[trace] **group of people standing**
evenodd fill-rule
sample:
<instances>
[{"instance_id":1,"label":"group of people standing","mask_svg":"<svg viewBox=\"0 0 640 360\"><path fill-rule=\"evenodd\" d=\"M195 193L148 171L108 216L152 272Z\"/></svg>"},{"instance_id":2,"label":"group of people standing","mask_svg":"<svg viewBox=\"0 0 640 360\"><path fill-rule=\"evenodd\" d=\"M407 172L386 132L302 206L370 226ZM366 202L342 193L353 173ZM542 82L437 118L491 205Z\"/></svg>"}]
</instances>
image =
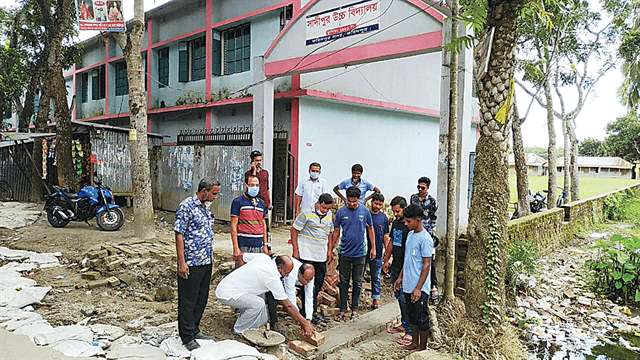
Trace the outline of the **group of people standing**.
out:
<instances>
[{"instance_id":1,"label":"group of people standing","mask_svg":"<svg viewBox=\"0 0 640 360\"><path fill-rule=\"evenodd\" d=\"M411 197L409 202L401 196L394 197L390 203L394 218L391 223L383 210L385 199L379 188L362 178L363 168L359 163L352 166L351 176L334 187L333 192L345 205L333 213L335 201L321 175L321 164L310 163L308 176L301 180L295 191L295 220L290 230L291 256L271 254L268 214L271 208L269 194L269 172L262 168L262 153L254 150L251 154L251 167L245 174L244 193L233 201L231 207L231 238L236 269L224 278L216 287L216 298L222 303L238 310L238 318L233 327L235 334L267 324L272 328L277 328L277 304L300 324L303 333L310 336L314 326L328 320L318 310L318 295L324 284L328 266L336 259L339 278L339 314L336 320L343 321L357 316L365 269L369 264L372 295L371 307L378 308L383 275L390 278L400 307L402 325L388 330L393 333L405 332L397 342L408 349L425 349L430 327L428 307L430 298L438 295L434 263L437 240L433 233L436 225L436 200L428 194L430 180L425 177L418 179L418 192ZM196 340L211 338L200 330L199 325L208 297L212 266L213 230L213 216L208 208L209 202L215 200L220 192L220 183L203 178L199 185L197 193L180 204L176 213L175 234L178 257L178 317L180 336L187 349L192 350L199 346ZM301 307L297 306L297 296L301 297ZM364 205L370 201L370 209Z\"/></svg>"}]
</instances>

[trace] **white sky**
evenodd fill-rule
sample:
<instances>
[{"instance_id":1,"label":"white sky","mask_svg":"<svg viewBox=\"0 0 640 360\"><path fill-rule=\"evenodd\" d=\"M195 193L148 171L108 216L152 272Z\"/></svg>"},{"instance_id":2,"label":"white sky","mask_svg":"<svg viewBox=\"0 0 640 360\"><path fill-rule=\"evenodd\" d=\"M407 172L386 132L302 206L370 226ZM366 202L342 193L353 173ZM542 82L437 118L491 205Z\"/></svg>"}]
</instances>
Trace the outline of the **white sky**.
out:
<instances>
[{"instance_id":1,"label":"white sky","mask_svg":"<svg viewBox=\"0 0 640 360\"><path fill-rule=\"evenodd\" d=\"M617 97L617 91L622 81L622 75L618 67L609 71L600 81L593 90L577 120L576 130L578 139L589 137L604 139L606 124L625 114L626 110ZM546 112L538 104L534 104L522 129L525 146L546 146L548 140L546 122ZM517 86L516 95L520 111L524 113L529 103L530 98ZM577 98L575 90L568 88L563 90L569 108L574 104ZM124 14L127 19L133 17L133 0L124 0ZM145 0L145 11L165 3L170 0ZM556 134L558 146L562 145L562 135L560 122L556 120ZM0 6L13 6L18 2L14 0L0 0ZM81 32L79 40L93 36L98 32ZM597 0L591 0L595 4Z\"/></svg>"}]
</instances>

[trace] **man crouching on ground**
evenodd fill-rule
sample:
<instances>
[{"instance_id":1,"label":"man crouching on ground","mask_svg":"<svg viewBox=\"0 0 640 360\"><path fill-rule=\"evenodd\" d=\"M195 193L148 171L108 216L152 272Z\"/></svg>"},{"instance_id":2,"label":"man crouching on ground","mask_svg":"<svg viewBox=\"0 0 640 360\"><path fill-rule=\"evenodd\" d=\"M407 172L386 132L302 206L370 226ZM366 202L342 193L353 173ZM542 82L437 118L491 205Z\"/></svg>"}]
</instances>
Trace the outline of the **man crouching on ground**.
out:
<instances>
[{"instance_id":1,"label":"man crouching on ground","mask_svg":"<svg viewBox=\"0 0 640 360\"><path fill-rule=\"evenodd\" d=\"M256 329L266 324L269 318L267 305L265 301L266 294L270 292L275 300L279 302L290 316L300 324L304 335L310 336L314 330L310 322L302 316L295 305L289 300L283 284L283 279L287 277L295 266L290 256L277 256L274 261L266 254L255 254L250 261L239 267L222 279L216 289L216 296L221 303L239 310L239 316L232 329L237 335L248 329Z\"/></svg>"},{"instance_id":2,"label":"man crouching on ground","mask_svg":"<svg viewBox=\"0 0 640 360\"><path fill-rule=\"evenodd\" d=\"M196 339L208 340L212 338L199 330L200 322L207 303L211 278L214 235L213 229L214 217L209 209L210 203L217 198L221 188L219 182L205 178L200 181L197 193L181 202L177 209L174 229L178 262L177 267L178 301L178 325L180 337L186 348L190 351L199 347Z\"/></svg>"},{"instance_id":3,"label":"man crouching on ground","mask_svg":"<svg viewBox=\"0 0 640 360\"><path fill-rule=\"evenodd\" d=\"M403 269L394 285L396 290L402 289L406 304L407 318L413 331L412 343L406 346L406 350L425 350L431 327L428 305L429 301L431 259L433 248L433 240L422 224L423 212L419 205L411 205L404 210L405 223L410 231L406 242Z\"/></svg>"}]
</instances>

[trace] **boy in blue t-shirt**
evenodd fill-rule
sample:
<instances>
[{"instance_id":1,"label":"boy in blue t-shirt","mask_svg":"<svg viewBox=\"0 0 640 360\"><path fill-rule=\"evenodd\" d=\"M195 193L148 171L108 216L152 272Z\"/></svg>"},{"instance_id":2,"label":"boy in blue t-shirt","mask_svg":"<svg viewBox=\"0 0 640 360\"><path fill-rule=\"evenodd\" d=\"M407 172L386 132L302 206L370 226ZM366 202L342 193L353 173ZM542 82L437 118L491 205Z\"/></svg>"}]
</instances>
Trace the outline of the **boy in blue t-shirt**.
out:
<instances>
[{"instance_id":1,"label":"boy in blue t-shirt","mask_svg":"<svg viewBox=\"0 0 640 360\"><path fill-rule=\"evenodd\" d=\"M385 246L389 242L387 239L389 235L389 221L387 216L381 210L384 205L384 196L380 193L374 193L371 197L371 214L375 237L375 252L376 256L370 258L369 263L372 291L372 308L375 309L379 307L379 301L381 294L381 275L383 259L383 253L390 251ZM372 249L370 245L368 249Z\"/></svg>"},{"instance_id":2,"label":"boy in blue t-shirt","mask_svg":"<svg viewBox=\"0 0 640 360\"><path fill-rule=\"evenodd\" d=\"M402 289L406 304L407 317L413 331L412 343L406 346L406 350L425 350L431 327L428 308L430 288L430 276L431 258L433 250L433 239L422 225L423 212L420 206L413 204L404 210L405 223L410 230L406 242L403 268L399 277L393 286L398 290Z\"/></svg>"},{"instance_id":3,"label":"boy in blue t-shirt","mask_svg":"<svg viewBox=\"0 0 640 360\"><path fill-rule=\"evenodd\" d=\"M334 230L328 247L328 263L334 258L333 250L340 237L340 244L338 248L339 259L338 263L340 298L339 306L340 310L339 321L346 320L347 297L351 279L353 279L353 285L351 305L351 319L357 315L364 271L367 255L367 233L370 240L371 251L370 258L376 258L376 254L371 214L367 208L360 203L360 190L355 187L349 187L346 192L347 198L346 205L337 211L334 221Z\"/></svg>"}]
</instances>

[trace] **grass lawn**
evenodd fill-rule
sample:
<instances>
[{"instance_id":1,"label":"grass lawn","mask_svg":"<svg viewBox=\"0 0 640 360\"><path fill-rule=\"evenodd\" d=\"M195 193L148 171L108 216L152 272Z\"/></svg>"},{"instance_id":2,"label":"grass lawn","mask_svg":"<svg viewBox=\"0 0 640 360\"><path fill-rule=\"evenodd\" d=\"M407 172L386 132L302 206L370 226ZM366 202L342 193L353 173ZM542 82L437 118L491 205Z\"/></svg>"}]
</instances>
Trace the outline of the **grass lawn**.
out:
<instances>
[{"instance_id":1,"label":"grass lawn","mask_svg":"<svg viewBox=\"0 0 640 360\"><path fill-rule=\"evenodd\" d=\"M624 178L611 178L589 177L580 177L580 198L582 199L609 192L640 182L639 180L635 180ZM532 193L540 192L547 188L547 176L529 176L529 186ZM516 178L515 173L510 172L509 176L510 188L510 204L517 202ZM558 186L562 188L564 181L563 176L558 176Z\"/></svg>"}]
</instances>

